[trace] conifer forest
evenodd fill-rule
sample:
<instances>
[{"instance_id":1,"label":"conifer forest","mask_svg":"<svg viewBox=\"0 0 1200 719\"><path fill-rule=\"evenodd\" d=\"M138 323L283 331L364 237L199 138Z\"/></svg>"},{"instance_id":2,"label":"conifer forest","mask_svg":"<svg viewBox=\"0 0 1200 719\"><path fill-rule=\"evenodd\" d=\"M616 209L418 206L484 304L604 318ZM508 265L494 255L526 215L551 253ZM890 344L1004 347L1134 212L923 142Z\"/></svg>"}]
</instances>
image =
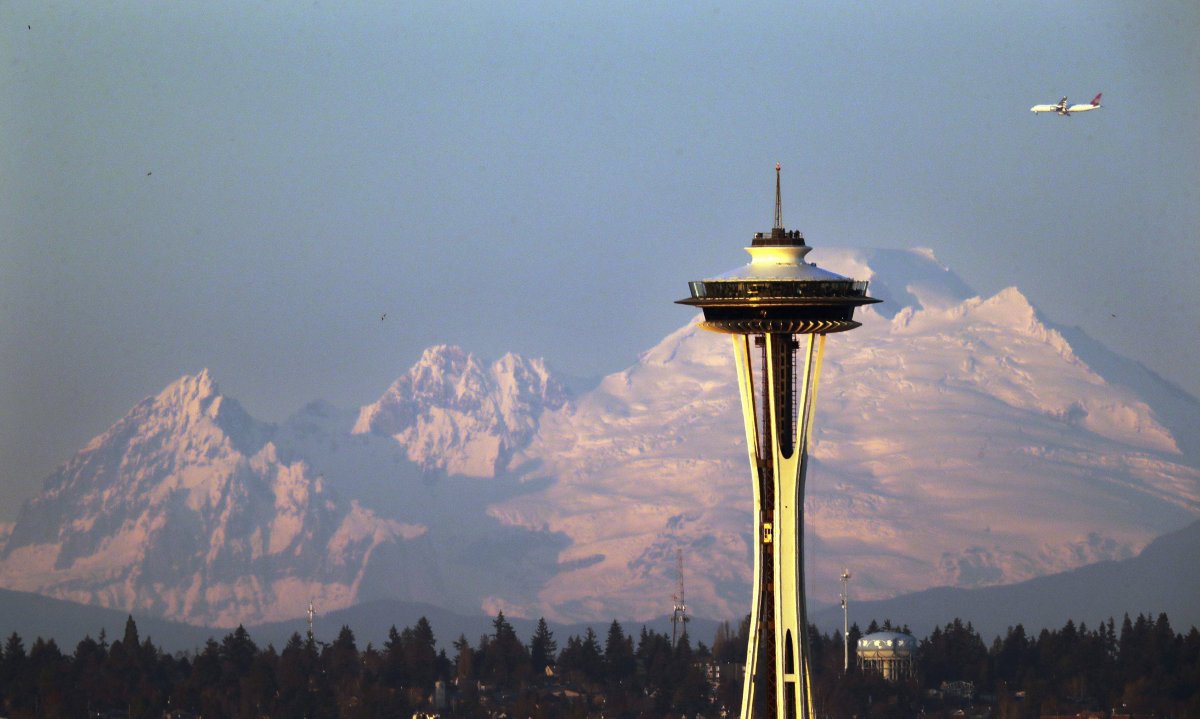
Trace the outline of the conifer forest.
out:
<instances>
[{"instance_id":1,"label":"conifer forest","mask_svg":"<svg viewBox=\"0 0 1200 719\"><path fill-rule=\"evenodd\" d=\"M679 639L643 628L630 632L614 620L600 636L590 628L581 636L556 637L543 619L525 644L501 612L492 622L492 631L472 641L464 636L441 643L425 618L399 631L393 625L383 646L359 646L351 628L344 626L332 644L294 633L284 647L258 646L242 627L193 651L169 654L142 638L132 617L120 638L86 636L73 649L39 638L28 641L15 632L5 639L0 660L0 716L104 719L262 717L336 719L389 717L542 718L728 717L738 716L747 627L721 623L709 645L685 634ZM1061 629L1028 633L1019 624L987 643L969 623L953 620L920 640L912 677L892 682L854 662L856 639L879 630L907 631L886 622L849 630L850 666L844 671L843 636L811 630L816 708L820 717L1200 717L1200 631L1175 632L1165 615L1103 622L1094 627L1069 621Z\"/></svg>"}]
</instances>

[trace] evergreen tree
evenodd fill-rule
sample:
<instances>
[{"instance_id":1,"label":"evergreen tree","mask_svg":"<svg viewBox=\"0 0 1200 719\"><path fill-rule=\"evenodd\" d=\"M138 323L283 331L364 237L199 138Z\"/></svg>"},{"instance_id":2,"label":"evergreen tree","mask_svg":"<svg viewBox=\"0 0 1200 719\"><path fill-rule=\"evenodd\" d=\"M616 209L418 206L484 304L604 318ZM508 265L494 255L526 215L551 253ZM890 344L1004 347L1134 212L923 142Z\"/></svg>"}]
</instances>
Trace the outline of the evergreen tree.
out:
<instances>
[{"instance_id":1,"label":"evergreen tree","mask_svg":"<svg viewBox=\"0 0 1200 719\"><path fill-rule=\"evenodd\" d=\"M672 678L672 666L676 653L667 635L652 631L643 626L639 638L637 649L635 654L638 662L638 673L643 693L652 700L652 714L662 716L669 712L673 695Z\"/></svg>"},{"instance_id":2,"label":"evergreen tree","mask_svg":"<svg viewBox=\"0 0 1200 719\"><path fill-rule=\"evenodd\" d=\"M558 668L572 681L584 683L597 683L603 680L604 669L603 656L595 633L589 626L583 638L573 635L568 638L566 646L560 654L558 660Z\"/></svg>"},{"instance_id":3,"label":"evergreen tree","mask_svg":"<svg viewBox=\"0 0 1200 719\"><path fill-rule=\"evenodd\" d=\"M405 664L412 686L425 696L432 693L439 671L435 637L431 625L423 615L412 628L405 628L401 635L405 658Z\"/></svg>"},{"instance_id":4,"label":"evergreen tree","mask_svg":"<svg viewBox=\"0 0 1200 719\"><path fill-rule=\"evenodd\" d=\"M552 666L558 651L557 644L544 618L539 618L538 622L530 642L531 668L535 675L542 675L547 666Z\"/></svg>"},{"instance_id":5,"label":"evergreen tree","mask_svg":"<svg viewBox=\"0 0 1200 719\"><path fill-rule=\"evenodd\" d=\"M66 717L71 715L70 694L72 687L69 683L70 671L69 661L62 653L53 639L45 640L39 637L31 646L28 659L28 674L34 698L34 706L39 717Z\"/></svg>"},{"instance_id":6,"label":"evergreen tree","mask_svg":"<svg viewBox=\"0 0 1200 719\"><path fill-rule=\"evenodd\" d=\"M995 649L991 653L994 677L1002 681L1008 682L1015 686L1019 686L1021 679L1021 670L1031 658L1030 653L1030 641L1026 635L1023 625L1018 624L1014 627L1009 627L1003 640L997 637L998 645L994 645Z\"/></svg>"},{"instance_id":7,"label":"evergreen tree","mask_svg":"<svg viewBox=\"0 0 1200 719\"><path fill-rule=\"evenodd\" d=\"M410 714L402 692L397 691L394 687L387 685L383 679L386 658L384 653L377 650L369 642L361 657L361 693L358 706L352 710L350 715L356 717L383 717L406 716ZM398 637L393 626L389 632L389 638L394 633Z\"/></svg>"},{"instance_id":8,"label":"evergreen tree","mask_svg":"<svg viewBox=\"0 0 1200 719\"><path fill-rule=\"evenodd\" d=\"M695 654L691 648L688 636L685 632L674 648L671 664L669 683L672 710L683 716L693 716L702 712L708 705L709 686L702 668L695 660Z\"/></svg>"},{"instance_id":9,"label":"evergreen tree","mask_svg":"<svg viewBox=\"0 0 1200 719\"><path fill-rule=\"evenodd\" d=\"M482 677L489 683L501 689L510 690L517 688L521 681L528 678L530 671L530 660L529 653L520 641L511 625L505 618L501 610L493 621L493 632L483 651Z\"/></svg>"},{"instance_id":10,"label":"evergreen tree","mask_svg":"<svg viewBox=\"0 0 1200 719\"><path fill-rule=\"evenodd\" d=\"M336 706L333 694L322 669L315 641L303 638L294 632L280 655L278 675L278 694L277 709L280 715L313 719L329 719L336 716Z\"/></svg>"},{"instance_id":11,"label":"evergreen tree","mask_svg":"<svg viewBox=\"0 0 1200 719\"><path fill-rule=\"evenodd\" d=\"M1180 638L1180 661L1178 677L1178 692L1176 698L1181 709L1180 715L1192 717L1200 716L1200 633L1194 625L1186 636Z\"/></svg>"},{"instance_id":12,"label":"evergreen tree","mask_svg":"<svg viewBox=\"0 0 1200 719\"><path fill-rule=\"evenodd\" d=\"M185 684L184 691L174 701L178 708L196 712L205 715L222 715L228 713L229 709L226 692L223 686L223 672L220 645L210 637L201 652L195 656L191 666L189 679Z\"/></svg>"},{"instance_id":13,"label":"evergreen tree","mask_svg":"<svg viewBox=\"0 0 1200 719\"><path fill-rule=\"evenodd\" d=\"M852 671L856 669L857 664L855 660L857 643L864 635L856 623L850 623L848 634L848 644L850 655L849 669Z\"/></svg>"},{"instance_id":14,"label":"evergreen tree","mask_svg":"<svg viewBox=\"0 0 1200 719\"><path fill-rule=\"evenodd\" d=\"M361 713L361 696L362 692L360 659L353 631L347 626L343 624L335 641L322 652L322 667L331 688L339 717L355 716Z\"/></svg>"},{"instance_id":15,"label":"evergreen tree","mask_svg":"<svg viewBox=\"0 0 1200 719\"><path fill-rule=\"evenodd\" d=\"M122 639L113 643L109 650L106 673L113 686L115 706L108 708L125 710L131 717L151 716L161 711L166 702L166 693L156 683L155 678L159 659L157 649L149 641L141 643L136 623L130 614L127 618Z\"/></svg>"},{"instance_id":16,"label":"evergreen tree","mask_svg":"<svg viewBox=\"0 0 1200 719\"><path fill-rule=\"evenodd\" d=\"M588 627L580 646L581 667L584 674L589 681L596 682L602 680L604 668L603 659L597 636L591 627Z\"/></svg>"},{"instance_id":17,"label":"evergreen tree","mask_svg":"<svg viewBox=\"0 0 1200 719\"><path fill-rule=\"evenodd\" d=\"M726 620L718 625L714 637L712 649L713 660L720 664L726 664L745 661L746 645L734 630L730 622Z\"/></svg>"},{"instance_id":18,"label":"evergreen tree","mask_svg":"<svg viewBox=\"0 0 1200 719\"><path fill-rule=\"evenodd\" d=\"M626 637L620 624L614 619L610 625L606 639L604 651L604 675L608 683L612 685L624 685L632 680L636 667L636 661L631 637Z\"/></svg>"},{"instance_id":19,"label":"evergreen tree","mask_svg":"<svg viewBox=\"0 0 1200 719\"><path fill-rule=\"evenodd\" d=\"M238 687L239 695L238 716L247 717L260 717L273 715L276 710L276 699L279 689L277 680L279 659L273 647L269 646L266 650L256 652L252 658L246 673L239 682Z\"/></svg>"},{"instance_id":20,"label":"evergreen tree","mask_svg":"<svg viewBox=\"0 0 1200 719\"><path fill-rule=\"evenodd\" d=\"M460 635L459 639L455 641L453 645L456 651L455 664L455 676L460 686L476 679L474 650L464 635Z\"/></svg>"},{"instance_id":21,"label":"evergreen tree","mask_svg":"<svg viewBox=\"0 0 1200 719\"><path fill-rule=\"evenodd\" d=\"M207 695L203 704L232 715L241 712L246 708L243 704L253 707L261 703L261 697L250 698L246 684L259 654L258 649L243 626L239 625L234 631L224 637L219 645L210 641L198 670L207 675L206 679L209 683L200 685L200 691Z\"/></svg>"},{"instance_id":22,"label":"evergreen tree","mask_svg":"<svg viewBox=\"0 0 1200 719\"><path fill-rule=\"evenodd\" d=\"M140 645L139 633L135 622L131 615L127 615L127 619L122 640L122 644L126 647L134 647Z\"/></svg>"},{"instance_id":23,"label":"evergreen tree","mask_svg":"<svg viewBox=\"0 0 1200 719\"><path fill-rule=\"evenodd\" d=\"M582 680L582 639L576 635L572 635L567 638L566 644L558 656L556 663L558 671L562 676L567 677L572 681Z\"/></svg>"},{"instance_id":24,"label":"evergreen tree","mask_svg":"<svg viewBox=\"0 0 1200 719\"><path fill-rule=\"evenodd\" d=\"M920 643L918 653L918 662L922 675L931 686L938 686L942 681L953 680L973 681L977 686L982 685L987 678L988 666L988 655L987 648L970 623L964 624L956 618L942 628L935 628L928 639Z\"/></svg>"},{"instance_id":25,"label":"evergreen tree","mask_svg":"<svg viewBox=\"0 0 1200 719\"><path fill-rule=\"evenodd\" d=\"M27 691L26 663L27 659L23 641L15 630L5 642L0 662L0 697L3 703L3 707L10 715L22 712L31 700Z\"/></svg>"},{"instance_id":26,"label":"evergreen tree","mask_svg":"<svg viewBox=\"0 0 1200 719\"><path fill-rule=\"evenodd\" d=\"M218 654L222 664L222 672L234 678L238 678L245 675L252 665L258 653L258 649L243 626L239 625L234 631L223 638Z\"/></svg>"},{"instance_id":27,"label":"evergreen tree","mask_svg":"<svg viewBox=\"0 0 1200 719\"><path fill-rule=\"evenodd\" d=\"M405 651L402 637L393 623L389 630L387 639L383 646L381 680L385 687L397 692L402 691L409 679L409 673L407 668Z\"/></svg>"},{"instance_id":28,"label":"evergreen tree","mask_svg":"<svg viewBox=\"0 0 1200 719\"><path fill-rule=\"evenodd\" d=\"M71 668L71 685L78 688L78 699L86 713L90 713L95 708L111 705L111 687L104 674L108 651L88 635L78 643L72 659Z\"/></svg>"}]
</instances>

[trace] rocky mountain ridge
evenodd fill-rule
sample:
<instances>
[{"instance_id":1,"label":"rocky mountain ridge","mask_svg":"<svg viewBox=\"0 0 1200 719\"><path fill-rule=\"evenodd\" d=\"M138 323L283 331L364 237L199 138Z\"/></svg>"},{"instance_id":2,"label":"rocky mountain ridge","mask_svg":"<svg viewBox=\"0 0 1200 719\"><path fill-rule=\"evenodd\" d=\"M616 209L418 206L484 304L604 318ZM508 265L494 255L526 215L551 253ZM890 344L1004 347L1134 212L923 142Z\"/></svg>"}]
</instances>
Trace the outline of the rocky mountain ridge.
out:
<instances>
[{"instance_id":1,"label":"rocky mountain ridge","mask_svg":"<svg viewBox=\"0 0 1200 719\"><path fill-rule=\"evenodd\" d=\"M405 447L409 459L426 469L474 477L490 477L503 470L514 451L526 445L536 431L542 411L562 408L568 399L564 387L552 377L541 359L526 360L509 353L486 368L462 348L440 345L427 349L419 361L374 403L361 408L352 432L389 436Z\"/></svg>"},{"instance_id":2,"label":"rocky mountain ridge","mask_svg":"<svg viewBox=\"0 0 1200 719\"><path fill-rule=\"evenodd\" d=\"M331 609L383 598L565 622L654 617L669 608L676 550L684 550L689 604L703 617L739 616L749 595L751 509L744 440L728 340L688 323L598 386L572 398L541 361L510 355L488 365L458 347L433 346L375 402L353 411L315 401L278 427L257 422L217 390L207 372L183 379L141 403L47 479L43 492L27 504L0 551L0 586L215 626L296 617L310 598ZM1049 326L1016 288L979 298L927 251L826 251L813 254L842 273L872 279L871 292L886 302L862 312L863 328L828 339L806 500L810 594L817 601L834 599L841 568L852 566L859 598L878 599L937 586L978 587L1009 583L1137 554L1152 538L1200 517L1200 460L1186 434L1200 426L1200 403L1094 345Z\"/></svg>"},{"instance_id":3,"label":"rocky mountain ridge","mask_svg":"<svg viewBox=\"0 0 1200 719\"><path fill-rule=\"evenodd\" d=\"M273 428L251 419L237 403L221 395L207 371L175 381L158 395L138 404L107 432L97 437L46 481L44 492L26 504L0 554L0 573L7 588L39 592L59 598L219 624L237 623L247 616L296 616L311 598L330 603L351 602L377 546L419 537L425 528L381 517L352 501L342 501L304 461L282 461L269 438Z\"/></svg>"}]
</instances>

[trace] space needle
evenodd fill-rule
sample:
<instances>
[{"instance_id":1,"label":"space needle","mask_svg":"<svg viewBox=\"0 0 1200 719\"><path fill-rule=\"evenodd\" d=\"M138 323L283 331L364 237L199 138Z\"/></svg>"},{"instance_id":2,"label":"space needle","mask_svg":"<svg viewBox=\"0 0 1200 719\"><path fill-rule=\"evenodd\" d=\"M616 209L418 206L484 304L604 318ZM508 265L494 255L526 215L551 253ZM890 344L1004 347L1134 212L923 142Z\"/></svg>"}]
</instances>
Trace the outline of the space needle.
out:
<instances>
[{"instance_id":1,"label":"space needle","mask_svg":"<svg viewBox=\"0 0 1200 719\"><path fill-rule=\"evenodd\" d=\"M783 228L779 168L777 163L774 228L768 233L756 233L748 251L750 263L715 278L689 282L690 296L677 302L703 310L702 329L732 335L752 479L755 523L754 580L741 712L741 718L808 719L815 717L808 642L803 557L803 513L805 474L825 335L859 327L853 316L856 307L880 301L867 296L867 284L822 269L804 260L810 249L800 232Z\"/></svg>"}]
</instances>

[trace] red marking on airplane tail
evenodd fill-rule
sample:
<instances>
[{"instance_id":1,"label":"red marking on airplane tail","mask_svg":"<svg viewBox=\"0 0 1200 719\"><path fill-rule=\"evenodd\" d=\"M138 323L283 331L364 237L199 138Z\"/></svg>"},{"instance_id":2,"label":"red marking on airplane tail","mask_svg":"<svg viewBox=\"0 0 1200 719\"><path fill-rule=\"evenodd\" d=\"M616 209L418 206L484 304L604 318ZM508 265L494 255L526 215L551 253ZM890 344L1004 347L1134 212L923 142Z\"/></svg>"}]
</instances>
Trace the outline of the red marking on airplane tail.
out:
<instances>
[{"instance_id":1,"label":"red marking on airplane tail","mask_svg":"<svg viewBox=\"0 0 1200 719\"><path fill-rule=\"evenodd\" d=\"M1095 106L1099 106L1102 94L1103 93L1098 93L1091 102L1091 105Z\"/></svg>"}]
</instances>

